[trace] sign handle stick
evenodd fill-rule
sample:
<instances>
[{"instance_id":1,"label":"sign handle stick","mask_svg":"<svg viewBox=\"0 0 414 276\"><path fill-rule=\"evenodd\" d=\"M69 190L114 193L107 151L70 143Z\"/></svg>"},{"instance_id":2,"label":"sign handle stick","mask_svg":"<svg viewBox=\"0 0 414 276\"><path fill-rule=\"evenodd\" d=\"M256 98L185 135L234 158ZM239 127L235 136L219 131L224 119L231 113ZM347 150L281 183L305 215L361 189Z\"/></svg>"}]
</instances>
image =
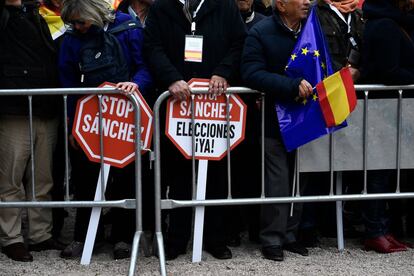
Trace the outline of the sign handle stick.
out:
<instances>
[{"instance_id":1,"label":"sign handle stick","mask_svg":"<svg viewBox=\"0 0 414 276\"><path fill-rule=\"evenodd\" d=\"M93 207L92 210L90 219L88 229L81 259L81 265L89 265L91 258L94 245L101 212L102 208L100 207ZM100 201L102 198L102 191L105 191L106 189L110 168L110 164L104 164L104 187L105 188L101 189L101 184L102 170L101 170L98 178L96 191L94 199L96 201Z\"/></svg>"},{"instance_id":2,"label":"sign handle stick","mask_svg":"<svg viewBox=\"0 0 414 276\"><path fill-rule=\"evenodd\" d=\"M203 234L204 220L204 215L205 207L201 205L200 207L196 207L195 212L194 232L193 251L192 262L200 262L202 255ZM198 167L197 191L196 198L198 200L204 200L206 192L207 173L208 165L208 160L199 160Z\"/></svg>"}]
</instances>

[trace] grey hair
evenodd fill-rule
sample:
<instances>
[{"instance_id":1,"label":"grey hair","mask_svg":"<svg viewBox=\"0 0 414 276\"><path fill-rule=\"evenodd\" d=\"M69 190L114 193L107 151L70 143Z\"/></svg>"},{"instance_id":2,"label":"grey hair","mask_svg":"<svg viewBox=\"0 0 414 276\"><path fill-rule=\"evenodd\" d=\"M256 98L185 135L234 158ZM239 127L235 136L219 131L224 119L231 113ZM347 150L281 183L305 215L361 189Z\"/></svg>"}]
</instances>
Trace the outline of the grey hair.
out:
<instances>
[{"instance_id":1,"label":"grey hair","mask_svg":"<svg viewBox=\"0 0 414 276\"><path fill-rule=\"evenodd\" d=\"M114 11L109 0L63 0L62 4L61 17L64 22L68 22L74 18L74 17L78 17L83 20L91 20L92 24L102 28L104 27L106 23L110 23L114 21L115 17Z\"/></svg>"}]
</instances>

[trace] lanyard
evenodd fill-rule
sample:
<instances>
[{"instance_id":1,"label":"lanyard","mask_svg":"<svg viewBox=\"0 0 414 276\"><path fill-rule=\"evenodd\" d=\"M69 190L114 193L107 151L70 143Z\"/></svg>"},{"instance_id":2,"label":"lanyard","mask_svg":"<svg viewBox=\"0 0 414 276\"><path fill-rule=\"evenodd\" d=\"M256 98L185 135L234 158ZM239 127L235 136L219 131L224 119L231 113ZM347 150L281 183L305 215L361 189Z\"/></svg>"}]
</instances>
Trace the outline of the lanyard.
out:
<instances>
[{"instance_id":1,"label":"lanyard","mask_svg":"<svg viewBox=\"0 0 414 276\"><path fill-rule=\"evenodd\" d=\"M180 2L184 4L184 8L183 8L185 15L190 23L191 23L191 31L194 36L194 34L196 29L196 25L193 19L194 19L199 11L205 0L201 0L198 6L194 12L192 16L191 13L189 10L189 0L179 0Z\"/></svg>"},{"instance_id":2,"label":"lanyard","mask_svg":"<svg viewBox=\"0 0 414 276\"><path fill-rule=\"evenodd\" d=\"M348 19L346 20L344 16L336 7L331 4L329 4L330 8L337 14L339 18L347 24L348 28L348 33L352 32L351 31L351 21L352 17L351 14L348 14Z\"/></svg>"},{"instance_id":3,"label":"lanyard","mask_svg":"<svg viewBox=\"0 0 414 276\"><path fill-rule=\"evenodd\" d=\"M254 10L250 16L246 18L245 22L246 24L249 23L253 21L255 16L255 13Z\"/></svg>"}]
</instances>

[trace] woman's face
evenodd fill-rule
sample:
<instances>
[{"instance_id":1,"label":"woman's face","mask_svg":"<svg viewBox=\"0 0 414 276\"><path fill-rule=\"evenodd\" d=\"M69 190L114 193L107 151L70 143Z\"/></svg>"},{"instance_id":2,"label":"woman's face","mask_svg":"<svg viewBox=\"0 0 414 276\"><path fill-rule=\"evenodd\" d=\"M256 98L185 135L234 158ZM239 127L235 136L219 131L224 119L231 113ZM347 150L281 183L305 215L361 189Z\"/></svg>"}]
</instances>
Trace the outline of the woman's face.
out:
<instances>
[{"instance_id":1,"label":"woman's face","mask_svg":"<svg viewBox=\"0 0 414 276\"><path fill-rule=\"evenodd\" d=\"M75 17L71 19L68 23L71 24L74 30L82 34L86 33L92 25L90 20L85 20L75 16Z\"/></svg>"}]
</instances>

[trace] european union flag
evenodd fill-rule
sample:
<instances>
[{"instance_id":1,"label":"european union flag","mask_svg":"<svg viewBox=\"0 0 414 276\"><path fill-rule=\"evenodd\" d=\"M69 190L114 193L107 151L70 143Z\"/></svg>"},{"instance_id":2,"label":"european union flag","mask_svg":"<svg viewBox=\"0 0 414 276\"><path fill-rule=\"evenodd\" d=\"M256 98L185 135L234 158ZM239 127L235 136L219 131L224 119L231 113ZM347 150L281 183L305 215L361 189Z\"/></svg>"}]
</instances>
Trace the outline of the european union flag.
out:
<instances>
[{"instance_id":1,"label":"european union flag","mask_svg":"<svg viewBox=\"0 0 414 276\"><path fill-rule=\"evenodd\" d=\"M315 139L346 126L346 122L336 127L330 128L326 128L325 121L320 106L316 89L314 93L306 99L300 99L290 102L281 102L276 105L276 109L282 136L287 150L291 151ZM313 7L285 69L287 76L296 78L301 77L308 81L313 87L325 78L333 73L334 74L325 40L315 9Z\"/></svg>"}]
</instances>

